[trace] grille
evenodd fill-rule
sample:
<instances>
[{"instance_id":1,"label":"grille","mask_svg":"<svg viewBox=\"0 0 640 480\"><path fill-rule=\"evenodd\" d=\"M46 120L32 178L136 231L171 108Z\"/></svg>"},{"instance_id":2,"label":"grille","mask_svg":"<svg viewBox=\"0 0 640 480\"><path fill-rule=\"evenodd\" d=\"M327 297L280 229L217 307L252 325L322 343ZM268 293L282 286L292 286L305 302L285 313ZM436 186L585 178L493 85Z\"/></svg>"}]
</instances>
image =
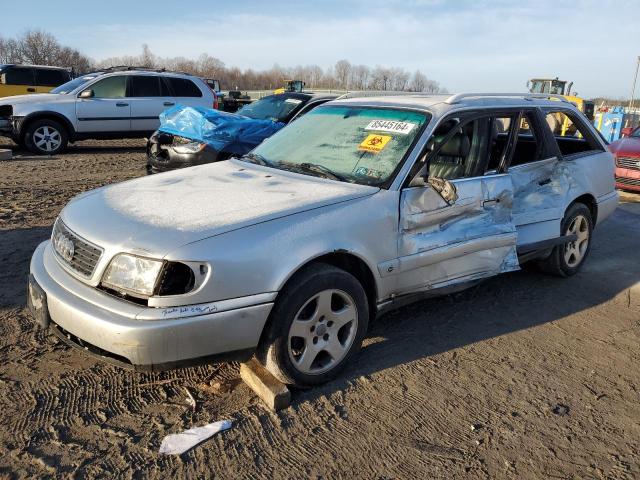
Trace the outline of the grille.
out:
<instances>
[{"instance_id":1,"label":"grille","mask_svg":"<svg viewBox=\"0 0 640 480\"><path fill-rule=\"evenodd\" d=\"M86 278L90 278L93 274L97 264L103 252L102 249L90 243L67 228L59 218L55 223L52 235L52 243L58 259L73 270ZM72 243L73 247L72 256L67 252L60 251L60 242L55 240L59 236L63 236Z\"/></svg>"},{"instance_id":2,"label":"grille","mask_svg":"<svg viewBox=\"0 0 640 480\"><path fill-rule=\"evenodd\" d=\"M616 183L624 185L636 186L640 187L640 178L638 179L631 178L619 177L616 176L615 179Z\"/></svg>"},{"instance_id":3,"label":"grille","mask_svg":"<svg viewBox=\"0 0 640 480\"><path fill-rule=\"evenodd\" d=\"M624 168L635 170L640 170L640 157L617 157L617 163L619 167Z\"/></svg>"}]
</instances>

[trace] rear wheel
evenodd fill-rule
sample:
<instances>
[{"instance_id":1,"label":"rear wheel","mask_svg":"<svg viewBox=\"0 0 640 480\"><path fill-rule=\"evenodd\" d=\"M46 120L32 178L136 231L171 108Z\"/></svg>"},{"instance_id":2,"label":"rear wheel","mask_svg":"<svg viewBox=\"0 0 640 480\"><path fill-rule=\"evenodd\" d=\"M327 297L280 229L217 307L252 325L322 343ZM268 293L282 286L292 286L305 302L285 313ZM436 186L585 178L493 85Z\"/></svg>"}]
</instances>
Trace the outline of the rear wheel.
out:
<instances>
[{"instance_id":1,"label":"rear wheel","mask_svg":"<svg viewBox=\"0 0 640 480\"><path fill-rule=\"evenodd\" d=\"M581 203L574 203L567 211L561 225L561 231L563 235L575 235L576 239L565 244L556 246L552 251L550 256L537 262L545 272L564 277L574 275L581 267L589 254L591 246L591 239L593 228L593 222L590 210L587 206Z\"/></svg>"},{"instance_id":2,"label":"rear wheel","mask_svg":"<svg viewBox=\"0 0 640 480\"><path fill-rule=\"evenodd\" d=\"M258 358L274 376L284 383L300 386L308 386L323 383L335 377L360 348L367 329L369 313L365 291L357 279L347 272L327 264L316 264L307 268L295 276L282 291L271 315L271 321L265 337L258 350Z\"/></svg>"},{"instance_id":3,"label":"rear wheel","mask_svg":"<svg viewBox=\"0 0 640 480\"><path fill-rule=\"evenodd\" d=\"M59 123L53 120L47 119L43 119L35 121L28 126L24 136L25 145L31 151L36 154L43 155L55 155L66 148L68 141L68 135L66 129Z\"/></svg>"}]
</instances>

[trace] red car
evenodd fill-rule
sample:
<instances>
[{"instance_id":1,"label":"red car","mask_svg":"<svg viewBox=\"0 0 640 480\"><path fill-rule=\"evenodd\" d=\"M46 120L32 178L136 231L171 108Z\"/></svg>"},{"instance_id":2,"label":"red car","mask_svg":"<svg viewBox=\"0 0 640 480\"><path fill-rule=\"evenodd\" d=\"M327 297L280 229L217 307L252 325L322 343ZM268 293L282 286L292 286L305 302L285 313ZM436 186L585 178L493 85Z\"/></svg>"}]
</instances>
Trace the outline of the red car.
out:
<instances>
[{"instance_id":1,"label":"red car","mask_svg":"<svg viewBox=\"0 0 640 480\"><path fill-rule=\"evenodd\" d=\"M640 192L640 127L638 127L628 136L620 139L610 144L609 149L615 156L616 162L615 175L616 187L620 189Z\"/></svg>"}]
</instances>

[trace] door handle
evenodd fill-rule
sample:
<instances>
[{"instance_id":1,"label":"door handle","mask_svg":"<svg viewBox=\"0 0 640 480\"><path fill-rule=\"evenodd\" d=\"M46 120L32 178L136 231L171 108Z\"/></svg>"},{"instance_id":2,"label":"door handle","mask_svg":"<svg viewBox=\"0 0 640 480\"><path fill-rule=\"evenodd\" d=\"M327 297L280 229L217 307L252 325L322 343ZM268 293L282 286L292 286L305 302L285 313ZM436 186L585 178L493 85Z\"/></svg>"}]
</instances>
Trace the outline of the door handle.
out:
<instances>
[{"instance_id":1,"label":"door handle","mask_svg":"<svg viewBox=\"0 0 640 480\"><path fill-rule=\"evenodd\" d=\"M166 106L173 106L176 104L173 102L164 102L163 105Z\"/></svg>"},{"instance_id":2,"label":"door handle","mask_svg":"<svg viewBox=\"0 0 640 480\"><path fill-rule=\"evenodd\" d=\"M483 201L483 207L495 205L500 203L500 199L498 198L494 198L496 199L490 199Z\"/></svg>"},{"instance_id":3,"label":"door handle","mask_svg":"<svg viewBox=\"0 0 640 480\"><path fill-rule=\"evenodd\" d=\"M116 102L116 106L119 107L125 107L130 105L127 103L118 102L117 104Z\"/></svg>"},{"instance_id":4,"label":"door handle","mask_svg":"<svg viewBox=\"0 0 640 480\"><path fill-rule=\"evenodd\" d=\"M541 180L537 183L541 186L547 185L547 184L551 183L551 178L546 178L548 179Z\"/></svg>"},{"instance_id":5,"label":"door handle","mask_svg":"<svg viewBox=\"0 0 640 480\"><path fill-rule=\"evenodd\" d=\"M36 92L36 89L32 87L28 87L30 88L27 88L27 92Z\"/></svg>"}]
</instances>

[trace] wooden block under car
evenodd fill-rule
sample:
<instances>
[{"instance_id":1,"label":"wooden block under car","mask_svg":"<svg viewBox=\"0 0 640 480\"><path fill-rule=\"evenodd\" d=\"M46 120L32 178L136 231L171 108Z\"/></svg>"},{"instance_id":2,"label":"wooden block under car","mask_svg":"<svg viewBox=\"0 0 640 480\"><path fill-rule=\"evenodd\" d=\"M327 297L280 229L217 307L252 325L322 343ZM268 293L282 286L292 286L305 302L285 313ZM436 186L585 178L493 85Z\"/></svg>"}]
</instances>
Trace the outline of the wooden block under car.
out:
<instances>
[{"instance_id":1,"label":"wooden block under car","mask_svg":"<svg viewBox=\"0 0 640 480\"><path fill-rule=\"evenodd\" d=\"M8 149L0 149L0 161L3 160L11 160L12 158L12 150Z\"/></svg>"},{"instance_id":2,"label":"wooden block under car","mask_svg":"<svg viewBox=\"0 0 640 480\"><path fill-rule=\"evenodd\" d=\"M240 375L242 379L261 399L271 410L278 411L288 407L291 402L291 395L289 389L260 364L254 359L240 365Z\"/></svg>"}]
</instances>

